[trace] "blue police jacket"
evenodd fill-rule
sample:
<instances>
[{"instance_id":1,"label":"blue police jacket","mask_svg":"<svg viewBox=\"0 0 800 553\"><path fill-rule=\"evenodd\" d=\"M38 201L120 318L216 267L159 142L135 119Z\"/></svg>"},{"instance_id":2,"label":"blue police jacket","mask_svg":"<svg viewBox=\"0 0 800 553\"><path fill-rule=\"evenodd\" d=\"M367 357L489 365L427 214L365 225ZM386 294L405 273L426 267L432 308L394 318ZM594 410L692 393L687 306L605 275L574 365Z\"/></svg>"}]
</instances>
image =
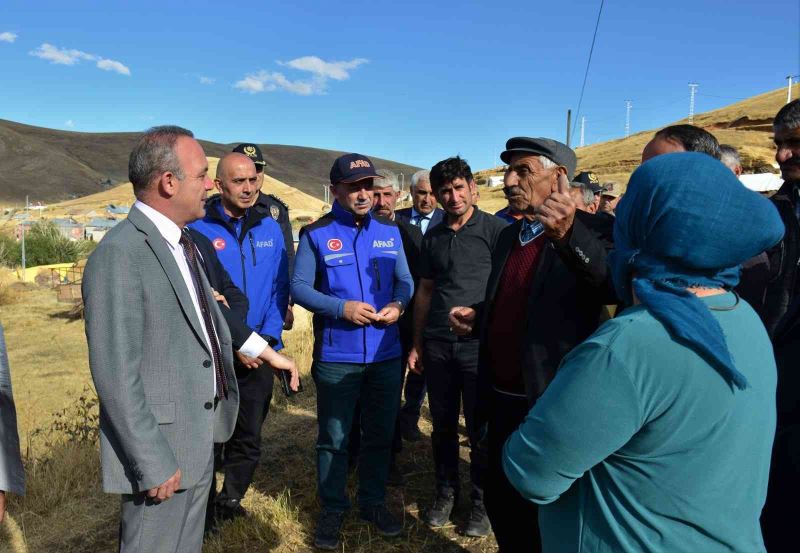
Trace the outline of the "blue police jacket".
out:
<instances>
[{"instance_id":1,"label":"blue police jacket","mask_svg":"<svg viewBox=\"0 0 800 553\"><path fill-rule=\"evenodd\" d=\"M392 220L367 214L359 227L351 213L334 202L331 212L302 229L296 256L291 288L293 301L314 313L314 330L315 336L314 359L327 362L368 363L383 361L401 357L401 346L397 324L357 326L343 318L344 304L350 300L368 303L378 311L391 302L397 301L406 307L412 296L414 287L397 225Z\"/></svg>"},{"instance_id":2,"label":"blue police jacket","mask_svg":"<svg viewBox=\"0 0 800 553\"><path fill-rule=\"evenodd\" d=\"M233 283L242 290L249 300L247 323L254 331L279 341L273 349L281 349L280 339L289 296L289 283L287 253L280 227L271 217L250 208L244 216L236 220L224 213L220 195L207 200L205 217L188 225L207 237L213 245L221 263L230 274Z\"/></svg>"}]
</instances>

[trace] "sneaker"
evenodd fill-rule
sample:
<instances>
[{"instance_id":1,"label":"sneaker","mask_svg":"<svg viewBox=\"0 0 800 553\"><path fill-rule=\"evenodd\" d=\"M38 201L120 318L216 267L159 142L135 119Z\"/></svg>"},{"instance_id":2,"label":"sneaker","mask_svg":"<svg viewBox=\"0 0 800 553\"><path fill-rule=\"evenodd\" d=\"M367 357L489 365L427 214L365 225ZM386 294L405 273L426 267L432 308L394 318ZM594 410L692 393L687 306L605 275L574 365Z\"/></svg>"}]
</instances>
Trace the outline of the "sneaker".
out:
<instances>
[{"instance_id":1,"label":"sneaker","mask_svg":"<svg viewBox=\"0 0 800 553\"><path fill-rule=\"evenodd\" d=\"M396 463L393 461L390 465L386 483L389 486L396 487L400 487L404 486L405 482L404 475L400 471Z\"/></svg>"},{"instance_id":2,"label":"sneaker","mask_svg":"<svg viewBox=\"0 0 800 553\"><path fill-rule=\"evenodd\" d=\"M338 550L340 533L344 518L344 512L322 511L318 517L314 535L314 546L319 549L330 550Z\"/></svg>"},{"instance_id":3,"label":"sneaker","mask_svg":"<svg viewBox=\"0 0 800 553\"><path fill-rule=\"evenodd\" d=\"M224 499L226 500L216 502L215 507L215 519L220 522L225 522L248 516L247 512L241 505L239 499Z\"/></svg>"},{"instance_id":4,"label":"sneaker","mask_svg":"<svg viewBox=\"0 0 800 553\"><path fill-rule=\"evenodd\" d=\"M403 526L388 510L384 504L361 508L360 515L361 519L372 523L376 528L379 534L389 537L393 537L398 535L402 532Z\"/></svg>"},{"instance_id":5,"label":"sneaker","mask_svg":"<svg viewBox=\"0 0 800 553\"><path fill-rule=\"evenodd\" d=\"M410 442L416 442L422 440L422 434L417 424L407 427L403 426L401 430L401 435L404 440Z\"/></svg>"},{"instance_id":6,"label":"sneaker","mask_svg":"<svg viewBox=\"0 0 800 553\"><path fill-rule=\"evenodd\" d=\"M465 531L465 535L472 537L483 537L488 536L491 532L491 525L483 503L481 502L473 502L470 512L469 519Z\"/></svg>"},{"instance_id":7,"label":"sneaker","mask_svg":"<svg viewBox=\"0 0 800 553\"><path fill-rule=\"evenodd\" d=\"M457 501L455 494L447 491L438 491L433 505L426 513L424 520L430 526L436 528L444 526L448 523L453 509Z\"/></svg>"}]
</instances>

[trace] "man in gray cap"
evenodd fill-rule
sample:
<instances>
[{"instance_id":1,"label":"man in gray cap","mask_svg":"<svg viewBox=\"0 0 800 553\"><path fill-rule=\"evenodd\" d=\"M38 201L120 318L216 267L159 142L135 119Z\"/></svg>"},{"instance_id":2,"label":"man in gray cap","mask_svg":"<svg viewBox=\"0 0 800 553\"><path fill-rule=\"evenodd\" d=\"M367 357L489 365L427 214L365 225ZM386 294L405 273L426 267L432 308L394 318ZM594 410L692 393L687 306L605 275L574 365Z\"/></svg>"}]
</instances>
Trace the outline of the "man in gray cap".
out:
<instances>
[{"instance_id":1,"label":"man in gray cap","mask_svg":"<svg viewBox=\"0 0 800 553\"><path fill-rule=\"evenodd\" d=\"M578 210L569 192L569 183L576 167L576 156L569 147L552 139L516 137L509 140L500 158L508 165L507 196L524 206L522 219L504 228L495 246L485 299L477 310L466 306L452 308L449 322L457 334L475 333L480 336L481 348L478 376L478 424L487 420L488 464L485 488L485 506L501 551L540 551L536 505L522 498L506 479L501 464L502 445L519 425L552 379L563 356L592 333L600 325L605 301L606 252L610 247L611 228L606 220Z\"/></svg>"}]
</instances>

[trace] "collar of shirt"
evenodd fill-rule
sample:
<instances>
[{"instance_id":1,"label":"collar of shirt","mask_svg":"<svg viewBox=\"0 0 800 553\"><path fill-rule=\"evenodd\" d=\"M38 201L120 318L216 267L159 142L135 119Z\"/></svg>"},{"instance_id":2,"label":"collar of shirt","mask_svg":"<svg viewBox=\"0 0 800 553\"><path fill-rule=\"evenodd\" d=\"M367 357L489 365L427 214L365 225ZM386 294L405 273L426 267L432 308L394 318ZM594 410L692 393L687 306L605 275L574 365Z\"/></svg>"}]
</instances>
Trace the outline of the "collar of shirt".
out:
<instances>
[{"instance_id":1,"label":"collar of shirt","mask_svg":"<svg viewBox=\"0 0 800 553\"><path fill-rule=\"evenodd\" d=\"M411 210L411 216L412 220L417 217L420 222L423 220L430 220L433 213L433 211L427 215L424 215L416 211L416 209L412 207Z\"/></svg>"},{"instance_id":2,"label":"collar of shirt","mask_svg":"<svg viewBox=\"0 0 800 553\"><path fill-rule=\"evenodd\" d=\"M133 206L143 213L156 227L159 232L164 238L173 251L178 247L182 232L181 228L160 212L143 202L136 200Z\"/></svg>"},{"instance_id":3,"label":"collar of shirt","mask_svg":"<svg viewBox=\"0 0 800 553\"><path fill-rule=\"evenodd\" d=\"M537 220L531 221L524 219L520 231L519 238L520 244L524 246L543 234L544 228L541 222Z\"/></svg>"}]
</instances>

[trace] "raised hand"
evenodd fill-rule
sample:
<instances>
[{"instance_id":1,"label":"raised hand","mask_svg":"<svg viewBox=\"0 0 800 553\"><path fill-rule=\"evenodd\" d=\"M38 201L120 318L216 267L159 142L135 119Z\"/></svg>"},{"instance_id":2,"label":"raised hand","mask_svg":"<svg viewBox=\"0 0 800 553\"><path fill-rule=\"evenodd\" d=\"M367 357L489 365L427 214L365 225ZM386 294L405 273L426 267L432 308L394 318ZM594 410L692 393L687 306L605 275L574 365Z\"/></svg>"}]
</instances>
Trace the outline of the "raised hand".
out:
<instances>
[{"instance_id":1,"label":"raised hand","mask_svg":"<svg viewBox=\"0 0 800 553\"><path fill-rule=\"evenodd\" d=\"M544 227L546 235L556 241L561 241L567 238L573 226L576 208L576 204L569 194L569 182L565 174L559 172L557 183L555 188L537 211L537 217Z\"/></svg>"}]
</instances>

